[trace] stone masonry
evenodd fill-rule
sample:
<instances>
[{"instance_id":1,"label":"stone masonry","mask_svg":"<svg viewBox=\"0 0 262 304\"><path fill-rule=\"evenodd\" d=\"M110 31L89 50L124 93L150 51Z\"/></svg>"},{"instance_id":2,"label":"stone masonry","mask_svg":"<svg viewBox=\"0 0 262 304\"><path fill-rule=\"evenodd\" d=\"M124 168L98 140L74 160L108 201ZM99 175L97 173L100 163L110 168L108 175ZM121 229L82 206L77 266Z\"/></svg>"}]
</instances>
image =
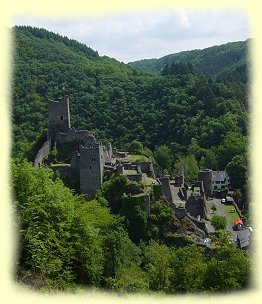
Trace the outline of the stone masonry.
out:
<instances>
[{"instance_id":1,"label":"stone masonry","mask_svg":"<svg viewBox=\"0 0 262 304\"><path fill-rule=\"evenodd\" d=\"M103 181L103 172L105 163L110 163L112 156L112 148L111 144L107 147L97 142L93 133L86 130L77 131L71 127L70 119L69 98L70 97L66 96L58 100L49 100L48 107L49 124L48 139L43 146L38 152L34 163L35 167L41 166L44 159L48 157L50 150L55 149L61 145L75 142L79 143L77 150L72 151L71 160L69 161L67 170L72 178L79 180L80 188L80 192L84 194L88 197L92 197L99 188L100 188Z\"/></svg>"}]
</instances>

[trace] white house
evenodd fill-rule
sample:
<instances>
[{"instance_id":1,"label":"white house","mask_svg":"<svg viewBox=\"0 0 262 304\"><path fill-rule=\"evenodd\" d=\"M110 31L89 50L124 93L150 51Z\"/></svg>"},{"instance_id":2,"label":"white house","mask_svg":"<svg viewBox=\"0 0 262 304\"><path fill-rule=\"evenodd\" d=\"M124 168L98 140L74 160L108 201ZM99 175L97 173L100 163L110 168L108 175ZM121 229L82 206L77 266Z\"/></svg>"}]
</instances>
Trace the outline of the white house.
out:
<instances>
[{"instance_id":1,"label":"white house","mask_svg":"<svg viewBox=\"0 0 262 304\"><path fill-rule=\"evenodd\" d=\"M212 189L223 189L229 186L230 185L230 181L228 173L225 171L212 171Z\"/></svg>"}]
</instances>

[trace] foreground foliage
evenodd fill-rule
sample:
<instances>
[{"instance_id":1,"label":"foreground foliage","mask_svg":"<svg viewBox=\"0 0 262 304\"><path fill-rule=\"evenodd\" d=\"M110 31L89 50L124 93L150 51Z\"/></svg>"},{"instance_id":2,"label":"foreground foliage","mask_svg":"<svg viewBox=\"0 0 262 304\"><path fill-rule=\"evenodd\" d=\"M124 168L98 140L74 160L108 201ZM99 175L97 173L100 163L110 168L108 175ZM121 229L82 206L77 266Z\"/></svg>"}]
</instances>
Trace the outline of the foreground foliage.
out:
<instances>
[{"instance_id":1,"label":"foreground foliage","mask_svg":"<svg viewBox=\"0 0 262 304\"><path fill-rule=\"evenodd\" d=\"M20 250L17 263L16 279L24 284L30 285L37 289L48 290L71 290L83 286L94 286L111 289L121 292L146 292L150 291L170 293L217 291L228 289L239 289L247 286L249 281L250 263L250 258L247 254L228 242L226 235L222 235L216 240L217 246L215 251L206 251L189 242L185 242L177 247L168 246L160 243L163 235L170 225L171 215L167 206L161 206L160 202L155 204L152 208L152 214L159 229L159 240L146 239L144 227L140 225L141 219L135 208L127 212L128 200L123 206L123 218L112 214L109 207L102 206L97 200L87 201L82 197L75 195L48 169L35 169L27 161L21 162L12 162L12 178L16 212L19 225ZM134 227L138 221L136 230L130 230L130 236L124 225L128 218ZM105 187L108 192L110 187L114 188L116 181L116 176L110 186L109 181ZM130 240L135 239L136 244ZM102 197L101 191L98 197Z\"/></svg>"}]
</instances>

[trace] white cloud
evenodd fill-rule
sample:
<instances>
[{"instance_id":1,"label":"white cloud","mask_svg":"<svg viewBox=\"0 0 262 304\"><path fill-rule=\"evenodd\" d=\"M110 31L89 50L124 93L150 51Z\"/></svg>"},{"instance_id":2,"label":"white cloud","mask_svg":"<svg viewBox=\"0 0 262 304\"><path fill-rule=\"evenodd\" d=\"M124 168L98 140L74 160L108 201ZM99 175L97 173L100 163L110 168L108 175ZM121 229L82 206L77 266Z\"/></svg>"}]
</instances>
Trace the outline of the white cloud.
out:
<instances>
[{"instance_id":1,"label":"white cloud","mask_svg":"<svg viewBox=\"0 0 262 304\"><path fill-rule=\"evenodd\" d=\"M25 25L30 25L38 27L43 27L49 30L79 41L98 51L100 55L106 55L125 62L146 58L157 58L171 53L198 48L203 48L232 41L244 40L250 36L248 30L248 20L246 14L240 11L232 11L210 10L208 11L167 11L144 13L133 13L114 15L108 15L96 18L92 17L69 19L43 19L32 17L18 17L14 20L14 24Z\"/></svg>"},{"instance_id":2,"label":"white cloud","mask_svg":"<svg viewBox=\"0 0 262 304\"><path fill-rule=\"evenodd\" d=\"M183 13L180 15L180 17L181 27L184 28L190 29L191 27L191 21L190 23L189 18L187 14Z\"/></svg>"}]
</instances>

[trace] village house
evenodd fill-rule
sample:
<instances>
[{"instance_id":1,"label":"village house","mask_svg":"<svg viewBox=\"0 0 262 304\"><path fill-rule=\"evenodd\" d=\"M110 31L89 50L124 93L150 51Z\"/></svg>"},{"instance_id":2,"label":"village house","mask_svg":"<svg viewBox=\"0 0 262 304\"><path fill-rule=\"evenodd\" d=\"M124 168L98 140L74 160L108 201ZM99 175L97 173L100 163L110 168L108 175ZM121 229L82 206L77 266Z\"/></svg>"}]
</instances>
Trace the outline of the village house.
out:
<instances>
[{"instance_id":1,"label":"village house","mask_svg":"<svg viewBox=\"0 0 262 304\"><path fill-rule=\"evenodd\" d=\"M228 173L225 171L212 171L212 186L213 190L218 189L222 189L226 188L230 185L230 181Z\"/></svg>"}]
</instances>

